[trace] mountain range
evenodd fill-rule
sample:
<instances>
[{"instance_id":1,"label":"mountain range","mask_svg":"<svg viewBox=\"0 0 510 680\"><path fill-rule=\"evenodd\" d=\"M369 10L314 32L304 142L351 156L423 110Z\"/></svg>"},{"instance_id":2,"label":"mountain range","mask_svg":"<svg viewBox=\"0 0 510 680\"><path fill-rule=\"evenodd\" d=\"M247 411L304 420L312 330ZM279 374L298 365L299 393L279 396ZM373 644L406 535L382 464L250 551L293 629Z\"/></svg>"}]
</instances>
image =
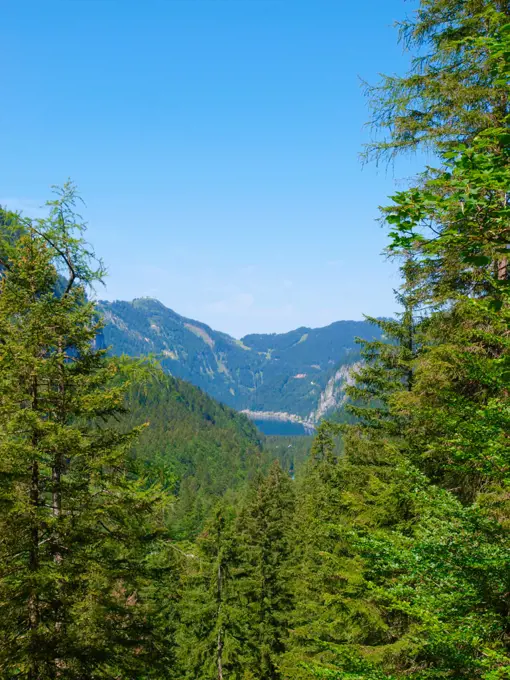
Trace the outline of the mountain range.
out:
<instances>
[{"instance_id":1,"label":"mountain range","mask_svg":"<svg viewBox=\"0 0 510 680\"><path fill-rule=\"evenodd\" d=\"M366 321L338 321L326 327L314 329L303 327L281 334L250 334L239 340L225 333L214 330L204 323L184 317L151 298L142 298L131 301L101 301L98 305L105 322L101 340L112 353L134 356L151 354L159 359L164 370L174 376L190 382L224 404L257 417L294 420L312 425L341 404L344 398L344 387L350 371L360 358L356 337L372 339L380 337L379 329Z\"/></svg>"}]
</instances>

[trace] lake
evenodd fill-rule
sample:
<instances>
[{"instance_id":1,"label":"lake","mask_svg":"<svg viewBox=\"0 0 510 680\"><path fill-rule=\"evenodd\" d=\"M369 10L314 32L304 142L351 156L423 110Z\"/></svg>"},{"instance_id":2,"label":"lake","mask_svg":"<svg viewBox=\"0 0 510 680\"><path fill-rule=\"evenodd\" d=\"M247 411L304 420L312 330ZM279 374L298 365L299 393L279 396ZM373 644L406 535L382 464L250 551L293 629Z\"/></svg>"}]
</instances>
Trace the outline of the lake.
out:
<instances>
[{"instance_id":1,"label":"lake","mask_svg":"<svg viewBox=\"0 0 510 680\"><path fill-rule=\"evenodd\" d=\"M313 434L301 424L292 422L273 420L255 420L254 418L253 422L262 433L269 436L300 436Z\"/></svg>"}]
</instances>

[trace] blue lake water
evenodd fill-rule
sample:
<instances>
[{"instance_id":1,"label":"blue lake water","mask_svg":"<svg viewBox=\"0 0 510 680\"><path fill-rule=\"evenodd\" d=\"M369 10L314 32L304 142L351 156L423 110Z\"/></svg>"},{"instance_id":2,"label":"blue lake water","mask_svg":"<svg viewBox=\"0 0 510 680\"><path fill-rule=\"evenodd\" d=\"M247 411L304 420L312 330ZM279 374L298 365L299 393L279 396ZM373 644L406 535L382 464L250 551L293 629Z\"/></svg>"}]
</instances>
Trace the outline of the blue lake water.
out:
<instances>
[{"instance_id":1,"label":"blue lake water","mask_svg":"<svg viewBox=\"0 0 510 680\"><path fill-rule=\"evenodd\" d=\"M305 429L304 426L298 423L272 420L252 420L258 429L266 435L275 436L275 435L282 436L300 436L312 434L310 431Z\"/></svg>"}]
</instances>

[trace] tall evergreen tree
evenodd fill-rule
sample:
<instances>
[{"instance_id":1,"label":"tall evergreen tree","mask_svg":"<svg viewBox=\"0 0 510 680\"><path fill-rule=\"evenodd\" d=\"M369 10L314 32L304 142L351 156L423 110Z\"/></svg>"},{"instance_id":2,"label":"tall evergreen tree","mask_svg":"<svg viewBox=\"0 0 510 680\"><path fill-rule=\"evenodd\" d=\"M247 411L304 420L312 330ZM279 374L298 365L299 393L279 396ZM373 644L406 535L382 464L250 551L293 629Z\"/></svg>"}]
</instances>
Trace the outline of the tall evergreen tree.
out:
<instances>
[{"instance_id":1,"label":"tall evergreen tree","mask_svg":"<svg viewBox=\"0 0 510 680\"><path fill-rule=\"evenodd\" d=\"M357 418L357 424L349 424L343 427L345 432L357 430L359 424L374 436L389 436L398 437L401 432L403 423L391 409L391 401L400 391L411 391L413 386L413 362L418 354L419 346L417 313L411 290L404 295L398 295L397 299L405 309L396 319L388 320L365 317L384 332L381 340L369 341L357 339L362 346L362 366L352 374L352 381L346 387L346 394L350 401L346 406L346 410ZM402 269L406 280L406 287L411 288L410 281L412 263L408 262Z\"/></svg>"},{"instance_id":2,"label":"tall evergreen tree","mask_svg":"<svg viewBox=\"0 0 510 680\"><path fill-rule=\"evenodd\" d=\"M366 346L366 363L350 392L360 422L347 430L344 456L337 465L336 484L317 486L306 517L314 518L327 491L336 509L323 519L322 546L314 549L318 577L303 593L286 677L350 679L415 678L505 678L510 667L508 644L508 530L507 482L508 460L507 235L507 134L508 48L507 41L508 3L422 0L415 23L407 28L411 42L424 39L432 54L414 61L415 71L402 79L386 79L375 106L382 106L379 123L389 128L389 137L373 149L377 152L395 152L424 144L446 152L440 170L430 170L409 190L400 193L386 214L392 228L391 249L406 259L412 257L412 278L404 282L403 295L416 301L425 318L387 328L398 342ZM311 472L304 488L314 488Z\"/></svg>"},{"instance_id":3,"label":"tall evergreen tree","mask_svg":"<svg viewBox=\"0 0 510 680\"><path fill-rule=\"evenodd\" d=\"M408 439L412 444L416 461L420 460L433 479L457 489L466 500L472 501L479 492L497 482L506 486L509 455L506 439L509 423L507 416L509 352L507 334L509 294L507 264L508 244L510 240L508 188L510 180L510 167L507 144L508 132L503 128L488 130L468 147L461 145L444 155L445 168L426 178L426 182L396 194L393 205L386 209L386 219L391 225L391 250L398 255L413 249L419 298L432 312L423 332L428 346L415 366L416 383L412 395L402 395L395 402L395 411L409 416ZM490 54L494 54L501 79L510 82L510 65L506 56L510 48L510 32L505 29L498 35L483 42Z\"/></svg>"},{"instance_id":4,"label":"tall evergreen tree","mask_svg":"<svg viewBox=\"0 0 510 680\"><path fill-rule=\"evenodd\" d=\"M187 572L184 578L182 597L180 608L181 613L178 634L178 654L185 678L196 680L221 680L230 678L240 680L244 677L244 670L250 666L250 657L243 648L247 618L247 613L240 603L239 583L242 573L240 554L234 531L235 514L224 501L214 511L212 516L191 552L187 553Z\"/></svg>"},{"instance_id":5,"label":"tall evergreen tree","mask_svg":"<svg viewBox=\"0 0 510 680\"><path fill-rule=\"evenodd\" d=\"M247 678L273 680L281 677L279 666L286 644L289 617L292 606L292 595L290 583L291 527L295 501L292 483L287 474L283 472L279 463L275 460L266 477L262 477L252 488L246 504L238 519L238 536L243 562L243 571L240 576L240 597L247 612L248 622L245 644L252 658Z\"/></svg>"},{"instance_id":6,"label":"tall evergreen tree","mask_svg":"<svg viewBox=\"0 0 510 680\"><path fill-rule=\"evenodd\" d=\"M468 143L483 130L504 125L509 112L508 85L494 66L494 55L488 48L487 41L510 22L510 7L507 0L421 0L418 6L408 18L398 24L401 42L412 57L410 70L402 76L384 76L377 85L367 87L372 113L371 123L375 131L382 131L383 137L367 146L367 156L378 158L424 147L442 152L459 142ZM504 60L504 55L497 55L497 60Z\"/></svg>"},{"instance_id":7,"label":"tall evergreen tree","mask_svg":"<svg viewBox=\"0 0 510 680\"><path fill-rule=\"evenodd\" d=\"M321 656L325 650L324 641L336 639L333 624L337 617L335 609L335 598L340 570L346 578L346 571L341 569L338 559L339 536L337 521L341 511L339 503L341 489L343 483L336 448L340 427L324 420L319 426L312 447L308 462L296 481L297 487L296 495L299 500L296 509L293 526L293 542L291 586L294 598L294 606L290 619L290 634L286 652L282 661L283 678L311 678L307 665L312 660Z\"/></svg>"},{"instance_id":8,"label":"tall evergreen tree","mask_svg":"<svg viewBox=\"0 0 510 680\"><path fill-rule=\"evenodd\" d=\"M75 211L77 196L73 185L66 184L49 205L49 217L35 221L4 220L1 226L0 333L0 559L0 667L2 676L41 680L52 678L81 678L144 677L146 664L158 663L149 617L150 603L142 596L148 583L148 551L155 551L160 528L154 516L164 501L157 488L136 477L130 469L128 450L138 430L122 434L107 422L123 413L122 363L107 359L104 351L95 348L95 338L99 327L93 303L85 297L87 288L102 277L102 266L93 266L93 256L83 240L84 227Z\"/></svg>"},{"instance_id":9,"label":"tall evergreen tree","mask_svg":"<svg viewBox=\"0 0 510 680\"><path fill-rule=\"evenodd\" d=\"M475 508L464 508L454 495L431 485L428 479L402 456L379 456L379 464L361 462L358 450L347 446L347 456L337 462L335 473L319 483L316 476L309 474L304 487L310 490L309 507L298 525L303 532L311 525L295 580L299 595L293 620L291 644L282 666L286 679L327 678L341 680L413 679L453 677L466 679L506 677L509 656L505 647L506 625L505 591L508 580L508 537L499 525Z\"/></svg>"}]
</instances>

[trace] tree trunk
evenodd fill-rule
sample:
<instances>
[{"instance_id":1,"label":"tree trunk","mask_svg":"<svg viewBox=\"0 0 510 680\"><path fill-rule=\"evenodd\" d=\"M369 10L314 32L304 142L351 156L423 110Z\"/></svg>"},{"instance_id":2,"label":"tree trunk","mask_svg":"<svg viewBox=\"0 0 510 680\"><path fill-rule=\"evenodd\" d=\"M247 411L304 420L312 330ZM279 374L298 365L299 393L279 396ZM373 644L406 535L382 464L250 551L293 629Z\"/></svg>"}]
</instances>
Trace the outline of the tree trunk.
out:
<instances>
[{"instance_id":1,"label":"tree trunk","mask_svg":"<svg viewBox=\"0 0 510 680\"><path fill-rule=\"evenodd\" d=\"M507 278L508 261L506 257L499 260L498 259L497 266L497 276L498 280L506 280Z\"/></svg>"},{"instance_id":2,"label":"tree trunk","mask_svg":"<svg viewBox=\"0 0 510 680\"><path fill-rule=\"evenodd\" d=\"M35 431L32 436L33 460L31 467L31 475L29 497L31 513L30 520L31 524L29 554L29 571L31 575L31 590L28 601L28 624L30 632L29 669L29 680L39 680L39 665L37 660L38 652L36 638L40 623L40 606L39 595L34 579L39 567L39 543L40 539L38 509L40 505L40 475L37 454L38 436ZM38 382L35 376L32 385L32 410L38 410Z\"/></svg>"},{"instance_id":3,"label":"tree trunk","mask_svg":"<svg viewBox=\"0 0 510 680\"><path fill-rule=\"evenodd\" d=\"M31 634L30 647L30 661L29 680L37 680L39 676L39 670L37 660L37 644L35 638L40 624L39 597L35 586L32 582L31 591L28 602L28 617L29 629ZM29 563L29 569L33 578L39 568L39 529L37 523L37 515L32 521L30 536ZM32 469L30 493L30 504L36 516L39 504L39 468L38 464L35 460L32 465Z\"/></svg>"},{"instance_id":4,"label":"tree trunk","mask_svg":"<svg viewBox=\"0 0 510 680\"><path fill-rule=\"evenodd\" d=\"M218 630L217 643L217 660L218 680L223 680L223 664L222 659L223 645L222 630L221 623ZM218 605L217 616L219 620L221 611L222 601L222 581L221 560L218 561L217 580L217 597Z\"/></svg>"},{"instance_id":5,"label":"tree trunk","mask_svg":"<svg viewBox=\"0 0 510 680\"><path fill-rule=\"evenodd\" d=\"M217 645L217 658L218 676L218 680L223 680L222 654L223 648L222 631L221 626L218 632Z\"/></svg>"},{"instance_id":6,"label":"tree trunk","mask_svg":"<svg viewBox=\"0 0 510 680\"><path fill-rule=\"evenodd\" d=\"M52 512L54 520L54 525L52 541L52 551L55 564L58 568L62 561L62 538L60 532L59 519L62 513L62 489L61 482L64 464L62 453L58 450L54 456L52 471ZM63 622L61 584L57 581L55 596L53 605L55 621L55 629L57 648L58 649L59 638L62 632ZM60 375L58 388L60 396L60 418L63 424L65 421L65 380L64 365L65 359L61 339L58 345L58 351L60 362ZM54 660L55 670L55 677L61 677L62 660L57 655Z\"/></svg>"}]
</instances>

